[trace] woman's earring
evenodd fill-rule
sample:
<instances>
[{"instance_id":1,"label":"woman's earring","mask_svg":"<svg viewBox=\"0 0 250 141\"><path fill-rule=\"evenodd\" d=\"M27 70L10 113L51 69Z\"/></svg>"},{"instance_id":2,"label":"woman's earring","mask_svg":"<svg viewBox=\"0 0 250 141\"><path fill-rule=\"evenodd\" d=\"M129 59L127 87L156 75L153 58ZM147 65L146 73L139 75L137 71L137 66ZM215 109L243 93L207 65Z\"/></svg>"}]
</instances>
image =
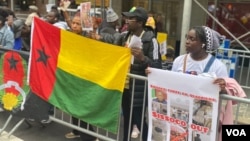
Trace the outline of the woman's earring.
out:
<instances>
[{"instance_id":1,"label":"woman's earring","mask_svg":"<svg viewBox=\"0 0 250 141\"><path fill-rule=\"evenodd\" d=\"M205 44L202 44L202 48L206 47L205 46Z\"/></svg>"}]
</instances>

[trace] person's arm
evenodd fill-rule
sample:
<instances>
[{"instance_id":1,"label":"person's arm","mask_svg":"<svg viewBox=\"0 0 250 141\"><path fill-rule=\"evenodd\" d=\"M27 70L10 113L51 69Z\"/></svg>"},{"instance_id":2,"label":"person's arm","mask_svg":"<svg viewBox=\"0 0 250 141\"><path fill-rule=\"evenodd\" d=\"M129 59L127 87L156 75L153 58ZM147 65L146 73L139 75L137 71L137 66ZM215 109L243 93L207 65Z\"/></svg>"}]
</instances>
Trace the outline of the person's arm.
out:
<instances>
[{"instance_id":1,"label":"person's arm","mask_svg":"<svg viewBox=\"0 0 250 141\"><path fill-rule=\"evenodd\" d=\"M5 32L7 33L4 38L4 41L2 42L5 42L5 45L3 45L4 48L13 49L14 45L14 35L11 31L9 32Z\"/></svg>"},{"instance_id":2,"label":"person's arm","mask_svg":"<svg viewBox=\"0 0 250 141\"><path fill-rule=\"evenodd\" d=\"M65 1L61 1L60 4L60 9L62 12L65 20L69 28L70 26L71 28L71 19L67 11L68 6L69 8L70 2L71 1L66 0L68 1L63 0Z\"/></svg>"},{"instance_id":3,"label":"person's arm","mask_svg":"<svg viewBox=\"0 0 250 141\"><path fill-rule=\"evenodd\" d=\"M117 32L118 33L113 34L105 33L101 33L100 35L95 33L93 33L92 38L96 39L97 40L112 44L117 45L121 45L122 34L121 36L121 34Z\"/></svg>"},{"instance_id":4,"label":"person's arm","mask_svg":"<svg viewBox=\"0 0 250 141\"><path fill-rule=\"evenodd\" d=\"M71 19L67 11L64 11L62 10L63 15L65 19L66 24L67 22L68 27L71 27Z\"/></svg>"},{"instance_id":5,"label":"person's arm","mask_svg":"<svg viewBox=\"0 0 250 141\"><path fill-rule=\"evenodd\" d=\"M225 78L228 78L228 72L225 64L223 63L219 60L214 60L217 61L217 65L218 65L216 70L215 71L217 78L216 80L215 78L214 84L220 85L219 86L221 89L220 94L227 94L227 92L225 88L226 88L226 84L227 84L226 80L228 80ZM216 63L215 61L214 63Z\"/></svg>"}]
</instances>

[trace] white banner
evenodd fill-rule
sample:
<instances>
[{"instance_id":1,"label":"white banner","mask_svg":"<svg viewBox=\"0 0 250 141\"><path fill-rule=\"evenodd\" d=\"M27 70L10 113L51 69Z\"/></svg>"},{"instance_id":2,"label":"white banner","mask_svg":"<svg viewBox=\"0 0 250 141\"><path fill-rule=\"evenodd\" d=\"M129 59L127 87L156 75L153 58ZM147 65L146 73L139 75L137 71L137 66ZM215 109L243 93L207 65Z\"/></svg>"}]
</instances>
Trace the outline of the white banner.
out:
<instances>
[{"instance_id":1,"label":"white banner","mask_svg":"<svg viewBox=\"0 0 250 141\"><path fill-rule=\"evenodd\" d=\"M151 72L148 76L148 100L149 122L149 127L148 140L155 141L216 141L216 132L218 115L219 93L219 86L213 84L214 78L180 73L157 69L150 68Z\"/></svg>"}]
</instances>

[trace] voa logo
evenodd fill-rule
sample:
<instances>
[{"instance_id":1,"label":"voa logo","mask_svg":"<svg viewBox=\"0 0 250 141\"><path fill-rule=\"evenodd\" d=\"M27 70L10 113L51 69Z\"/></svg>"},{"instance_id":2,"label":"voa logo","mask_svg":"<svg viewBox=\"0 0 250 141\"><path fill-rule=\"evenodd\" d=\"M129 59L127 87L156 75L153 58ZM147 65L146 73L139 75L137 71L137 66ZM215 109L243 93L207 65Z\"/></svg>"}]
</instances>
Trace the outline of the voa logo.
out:
<instances>
[{"instance_id":1,"label":"voa logo","mask_svg":"<svg viewBox=\"0 0 250 141\"><path fill-rule=\"evenodd\" d=\"M244 129L226 129L227 135L229 136L233 135L231 136L246 136L246 133Z\"/></svg>"}]
</instances>

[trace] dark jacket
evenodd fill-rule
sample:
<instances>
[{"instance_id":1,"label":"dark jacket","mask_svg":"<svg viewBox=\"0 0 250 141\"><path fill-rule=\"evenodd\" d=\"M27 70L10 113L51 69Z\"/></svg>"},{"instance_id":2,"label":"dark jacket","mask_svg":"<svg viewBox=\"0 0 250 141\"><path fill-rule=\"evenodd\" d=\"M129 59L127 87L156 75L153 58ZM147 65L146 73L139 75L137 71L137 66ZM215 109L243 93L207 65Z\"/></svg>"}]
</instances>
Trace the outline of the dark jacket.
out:
<instances>
[{"instance_id":1,"label":"dark jacket","mask_svg":"<svg viewBox=\"0 0 250 141\"><path fill-rule=\"evenodd\" d=\"M105 33L100 33L101 37L102 37L101 41L112 44L120 46L122 46L122 39L127 33L128 32L124 32L122 33L117 32L113 34Z\"/></svg>"},{"instance_id":2,"label":"dark jacket","mask_svg":"<svg viewBox=\"0 0 250 141\"><path fill-rule=\"evenodd\" d=\"M158 43L153 32L151 31L145 31L145 32L141 39L143 44L143 47L142 45L144 56L146 57L144 62L142 62L136 59L135 57L134 62L133 64L132 64L130 69L130 73L133 74L144 76L146 76L145 71L146 68L148 67L159 68L161 69L162 68L162 64L160 52L160 48ZM133 89L132 84L133 86L133 79L130 79L130 89L131 93L133 90L134 92L134 102L133 103L134 107L143 106L143 100L145 95L146 102L147 100L147 83L144 82L146 81L136 79L134 84L135 84L134 90ZM122 45L125 46L125 44L130 33L128 32L122 41Z\"/></svg>"},{"instance_id":3,"label":"dark jacket","mask_svg":"<svg viewBox=\"0 0 250 141\"><path fill-rule=\"evenodd\" d=\"M162 68L162 62L160 53L160 49L159 44L156 38L155 37L154 33L151 31L145 31L141 39L143 44L143 47L142 45L144 56L146 57L144 62L142 62L136 59L134 60L134 64L132 64L131 69L130 73L135 74L146 76L145 71L146 67ZM125 44L128 38L130 33L128 32L124 38L122 40L122 46L125 46Z\"/></svg>"},{"instance_id":4,"label":"dark jacket","mask_svg":"<svg viewBox=\"0 0 250 141\"><path fill-rule=\"evenodd\" d=\"M114 27L109 23L107 21L103 21L99 27L98 32L100 34L104 33L113 34L117 33L116 29L114 28L116 27Z\"/></svg>"},{"instance_id":5,"label":"dark jacket","mask_svg":"<svg viewBox=\"0 0 250 141\"><path fill-rule=\"evenodd\" d=\"M160 48L154 33L150 30L146 30L141 39L143 44L143 47L142 45L144 56L146 57L144 62L142 62L136 59L134 59L134 63L132 64L130 69L130 73L133 74L144 76L146 76L145 71L146 68L149 67L158 68L162 69L162 62L160 52ZM132 89L133 81L133 79L130 79L130 93L132 96L132 91L134 91L134 103L133 101L134 106L138 107L139 106L143 106L143 101L145 95L146 101L147 99L147 83L144 82L146 81L136 79L135 82L135 90ZM121 33L109 34L105 33L101 34L102 36L102 41L122 46L124 47L128 38L130 34L131 33L126 31L126 32Z\"/></svg>"},{"instance_id":6,"label":"dark jacket","mask_svg":"<svg viewBox=\"0 0 250 141\"><path fill-rule=\"evenodd\" d=\"M131 69L131 73L145 76L145 68L149 67L158 68L162 68L162 62L161 57L159 44L156 38L155 39L155 35L152 31L148 30L147 32L146 30L141 39L143 44L143 52L145 57L146 57L144 62L142 62L138 60L135 59ZM117 32L113 34L107 33L101 33L102 38L101 41L117 45L122 46L124 47L128 38L130 34L130 32L126 32L128 31L121 33L119 33Z\"/></svg>"}]
</instances>

